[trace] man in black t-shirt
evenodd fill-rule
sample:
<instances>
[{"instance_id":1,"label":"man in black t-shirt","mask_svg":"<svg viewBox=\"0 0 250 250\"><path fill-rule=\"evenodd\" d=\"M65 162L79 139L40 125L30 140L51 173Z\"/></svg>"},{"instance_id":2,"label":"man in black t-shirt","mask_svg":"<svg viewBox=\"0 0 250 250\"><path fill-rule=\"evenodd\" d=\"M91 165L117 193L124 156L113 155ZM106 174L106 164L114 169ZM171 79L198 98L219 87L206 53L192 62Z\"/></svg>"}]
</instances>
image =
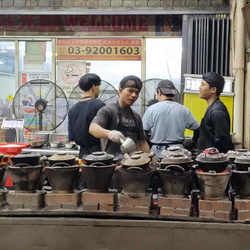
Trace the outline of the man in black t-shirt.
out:
<instances>
[{"instance_id":1,"label":"man in black t-shirt","mask_svg":"<svg viewBox=\"0 0 250 250\"><path fill-rule=\"evenodd\" d=\"M142 83L140 79L136 76L130 75L122 79L119 86L119 97L118 102L107 105L98 111L97 115L93 120L91 124L89 129L90 133L98 138L102 138L105 146L104 150L108 153L115 155L116 159L119 160L123 157L120 148L121 143L121 139L128 137L132 138L137 144L139 150L150 153L150 149L147 143L145 134L143 130L142 121L140 115L131 109L131 105L138 99L139 94L142 87Z\"/></svg>"},{"instance_id":2,"label":"man in black t-shirt","mask_svg":"<svg viewBox=\"0 0 250 250\"><path fill-rule=\"evenodd\" d=\"M234 146L231 139L230 132L230 117L227 109L223 102L220 101L219 97L223 90L225 81L223 77L216 73L212 72L208 72L203 75L201 84L199 90L200 91L199 96L207 101L208 107L204 116L201 122L199 134L198 148L200 152L205 149L211 147L216 147L220 152L225 153L229 150L233 150Z\"/></svg>"},{"instance_id":3,"label":"man in black t-shirt","mask_svg":"<svg viewBox=\"0 0 250 250\"><path fill-rule=\"evenodd\" d=\"M80 146L80 150L79 157L81 158L85 155L90 154L95 151L101 151L101 144L99 139L93 136L89 132L89 127L92 120L95 116L100 108L106 105L101 100L97 99L100 92L100 88L101 80L99 76L95 74L90 73L81 77L79 81L79 86L84 92L83 99L77 103L69 110L68 117L68 130L69 140L74 141Z\"/></svg>"}]
</instances>

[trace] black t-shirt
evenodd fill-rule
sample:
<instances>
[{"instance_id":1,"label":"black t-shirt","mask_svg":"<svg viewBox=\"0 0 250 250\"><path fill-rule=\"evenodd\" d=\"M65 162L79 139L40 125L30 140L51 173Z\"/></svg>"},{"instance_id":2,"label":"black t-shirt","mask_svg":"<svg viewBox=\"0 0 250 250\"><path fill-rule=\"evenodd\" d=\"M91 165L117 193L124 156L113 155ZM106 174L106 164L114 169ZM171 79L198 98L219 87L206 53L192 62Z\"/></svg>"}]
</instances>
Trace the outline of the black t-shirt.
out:
<instances>
[{"instance_id":1,"label":"black t-shirt","mask_svg":"<svg viewBox=\"0 0 250 250\"><path fill-rule=\"evenodd\" d=\"M221 152L225 153L229 150L233 150L234 146L231 139L230 132L230 117L227 109L223 102L217 99L208 107L200 126L199 145L198 147L200 151L210 147L215 147Z\"/></svg>"},{"instance_id":2,"label":"black t-shirt","mask_svg":"<svg viewBox=\"0 0 250 250\"><path fill-rule=\"evenodd\" d=\"M122 124L129 128L130 127L136 127L136 131L132 133L133 132L127 132L127 136L131 137L136 143L139 140L145 140L146 138L145 134L143 129L142 122L140 115L134 111L129 107L125 107L127 108L122 108L120 109L122 117ZM99 110L96 116L93 120L92 123L96 123L102 127L103 128L111 130L117 130L119 121L117 104L116 103L112 103L107 105ZM112 142L113 141L108 140L104 140L104 145L106 144L107 145L105 149L106 152L112 154L117 155L121 154L120 147L121 144Z\"/></svg>"},{"instance_id":3,"label":"black t-shirt","mask_svg":"<svg viewBox=\"0 0 250 250\"><path fill-rule=\"evenodd\" d=\"M69 138L71 141L75 141L76 143L82 147L86 147L87 148L91 147L95 145L100 145L100 139L97 138L93 136L89 133L89 127L92 120L95 116L100 108L106 105L99 99L91 99L86 101L81 101L77 103L69 110L68 117L68 128Z\"/></svg>"}]
</instances>

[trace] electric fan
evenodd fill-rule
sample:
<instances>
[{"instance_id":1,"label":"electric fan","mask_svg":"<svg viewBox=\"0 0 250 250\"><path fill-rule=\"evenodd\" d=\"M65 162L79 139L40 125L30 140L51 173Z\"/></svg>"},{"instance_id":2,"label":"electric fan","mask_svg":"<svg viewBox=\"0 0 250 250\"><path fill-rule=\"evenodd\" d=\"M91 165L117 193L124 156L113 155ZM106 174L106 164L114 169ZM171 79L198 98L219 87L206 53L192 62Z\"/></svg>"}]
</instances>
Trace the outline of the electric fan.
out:
<instances>
[{"instance_id":1,"label":"electric fan","mask_svg":"<svg viewBox=\"0 0 250 250\"><path fill-rule=\"evenodd\" d=\"M153 78L152 79L148 79L144 81L143 82L143 86L140 92L139 98L137 100L132 106L131 108L141 115L142 117L147 107L157 102L157 89L158 83L163 79ZM176 93L173 99L175 101L179 102L179 93L177 89L175 88Z\"/></svg>"},{"instance_id":2,"label":"electric fan","mask_svg":"<svg viewBox=\"0 0 250 250\"><path fill-rule=\"evenodd\" d=\"M102 100L103 102L107 104L116 102L118 99L118 92L113 85L103 80L101 82L100 89L100 93L98 99ZM69 103L69 108L73 107L77 102L83 98L84 91L80 89L81 88L77 85L71 92L68 99Z\"/></svg>"},{"instance_id":3,"label":"electric fan","mask_svg":"<svg viewBox=\"0 0 250 250\"><path fill-rule=\"evenodd\" d=\"M67 115L68 111L68 102L66 96L64 92L59 86L48 80L36 79L37 80L32 80L22 85L17 91L14 97L13 102L13 112L16 118L20 119L24 119L24 128L30 131L49 131L53 130L59 126L63 122Z\"/></svg>"}]
</instances>

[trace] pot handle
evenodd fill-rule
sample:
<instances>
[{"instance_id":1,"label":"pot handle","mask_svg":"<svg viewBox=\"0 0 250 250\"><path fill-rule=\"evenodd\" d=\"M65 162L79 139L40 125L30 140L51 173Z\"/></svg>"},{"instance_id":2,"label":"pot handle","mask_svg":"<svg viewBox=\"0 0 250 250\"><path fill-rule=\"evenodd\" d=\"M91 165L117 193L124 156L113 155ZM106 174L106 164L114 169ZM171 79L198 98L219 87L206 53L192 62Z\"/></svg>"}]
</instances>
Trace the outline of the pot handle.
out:
<instances>
[{"instance_id":1,"label":"pot handle","mask_svg":"<svg viewBox=\"0 0 250 250\"><path fill-rule=\"evenodd\" d=\"M142 168L138 167L128 167L127 169L129 170L133 169L140 170L144 170Z\"/></svg>"},{"instance_id":2,"label":"pot handle","mask_svg":"<svg viewBox=\"0 0 250 250\"><path fill-rule=\"evenodd\" d=\"M169 165L165 167L165 170L169 170L167 169L172 167L176 168L178 170L180 170L184 172L186 170L184 168L178 165Z\"/></svg>"},{"instance_id":3,"label":"pot handle","mask_svg":"<svg viewBox=\"0 0 250 250\"><path fill-rule=\"evenodd\" d=\"M24 166L29 166L30 167L32 165L25 163L18 163L14 165L14 167L18 167L21 166L19 167Z\"/></svg>"},{"instance_id":4,"label":"pot handle","mask_svg":"<svg viewBox=\"0 0 250 250\"><path fill-rule=\"evenodd\" d=\"M119 139L121 144L122 144L126 141L124 139L120 137Z\"/></svg>"},{"instance_id":5,"label":"pot handle","mask_svg":"<svg viewBox=\"0 0 250 250\"><path fill-rule=\"evenodd\" d=\"M101 162L96 162L89 165L90 166L107 166L105 163Z\"/></svg>"},{"instance_id":6,"label":"pot handle","mask_svg":"<svg viewBox=\"0 0 250 250\"><path fill-rule=\"evenodd\" d=\"M71 166L71 165L65 162L58 162L54 164L50 167L60 166L58 165L63 166L61 165L66 166Z\"/></svg>"}]
</instances>

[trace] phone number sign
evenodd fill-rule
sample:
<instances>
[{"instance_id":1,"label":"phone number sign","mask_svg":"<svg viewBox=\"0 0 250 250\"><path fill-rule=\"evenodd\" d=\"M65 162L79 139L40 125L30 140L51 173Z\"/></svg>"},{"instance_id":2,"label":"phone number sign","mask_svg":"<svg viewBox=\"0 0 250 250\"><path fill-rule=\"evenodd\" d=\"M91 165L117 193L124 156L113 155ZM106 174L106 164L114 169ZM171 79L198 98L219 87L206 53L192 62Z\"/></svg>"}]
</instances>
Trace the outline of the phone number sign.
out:
<instances>
[{"instance_id":1,"label":"phone number sign","mask_svg":"<svg viewBox=\"0 0 250 250\"><path fill-rule=\"evenodd\" d=\"M141 60L142 46L142 39L106 39L99 38L95 39L57 39L57 60L113 60L111 61L118 60L124 60L135 61L133 60L139 61Z\"/></svg>"}]
</instances>

